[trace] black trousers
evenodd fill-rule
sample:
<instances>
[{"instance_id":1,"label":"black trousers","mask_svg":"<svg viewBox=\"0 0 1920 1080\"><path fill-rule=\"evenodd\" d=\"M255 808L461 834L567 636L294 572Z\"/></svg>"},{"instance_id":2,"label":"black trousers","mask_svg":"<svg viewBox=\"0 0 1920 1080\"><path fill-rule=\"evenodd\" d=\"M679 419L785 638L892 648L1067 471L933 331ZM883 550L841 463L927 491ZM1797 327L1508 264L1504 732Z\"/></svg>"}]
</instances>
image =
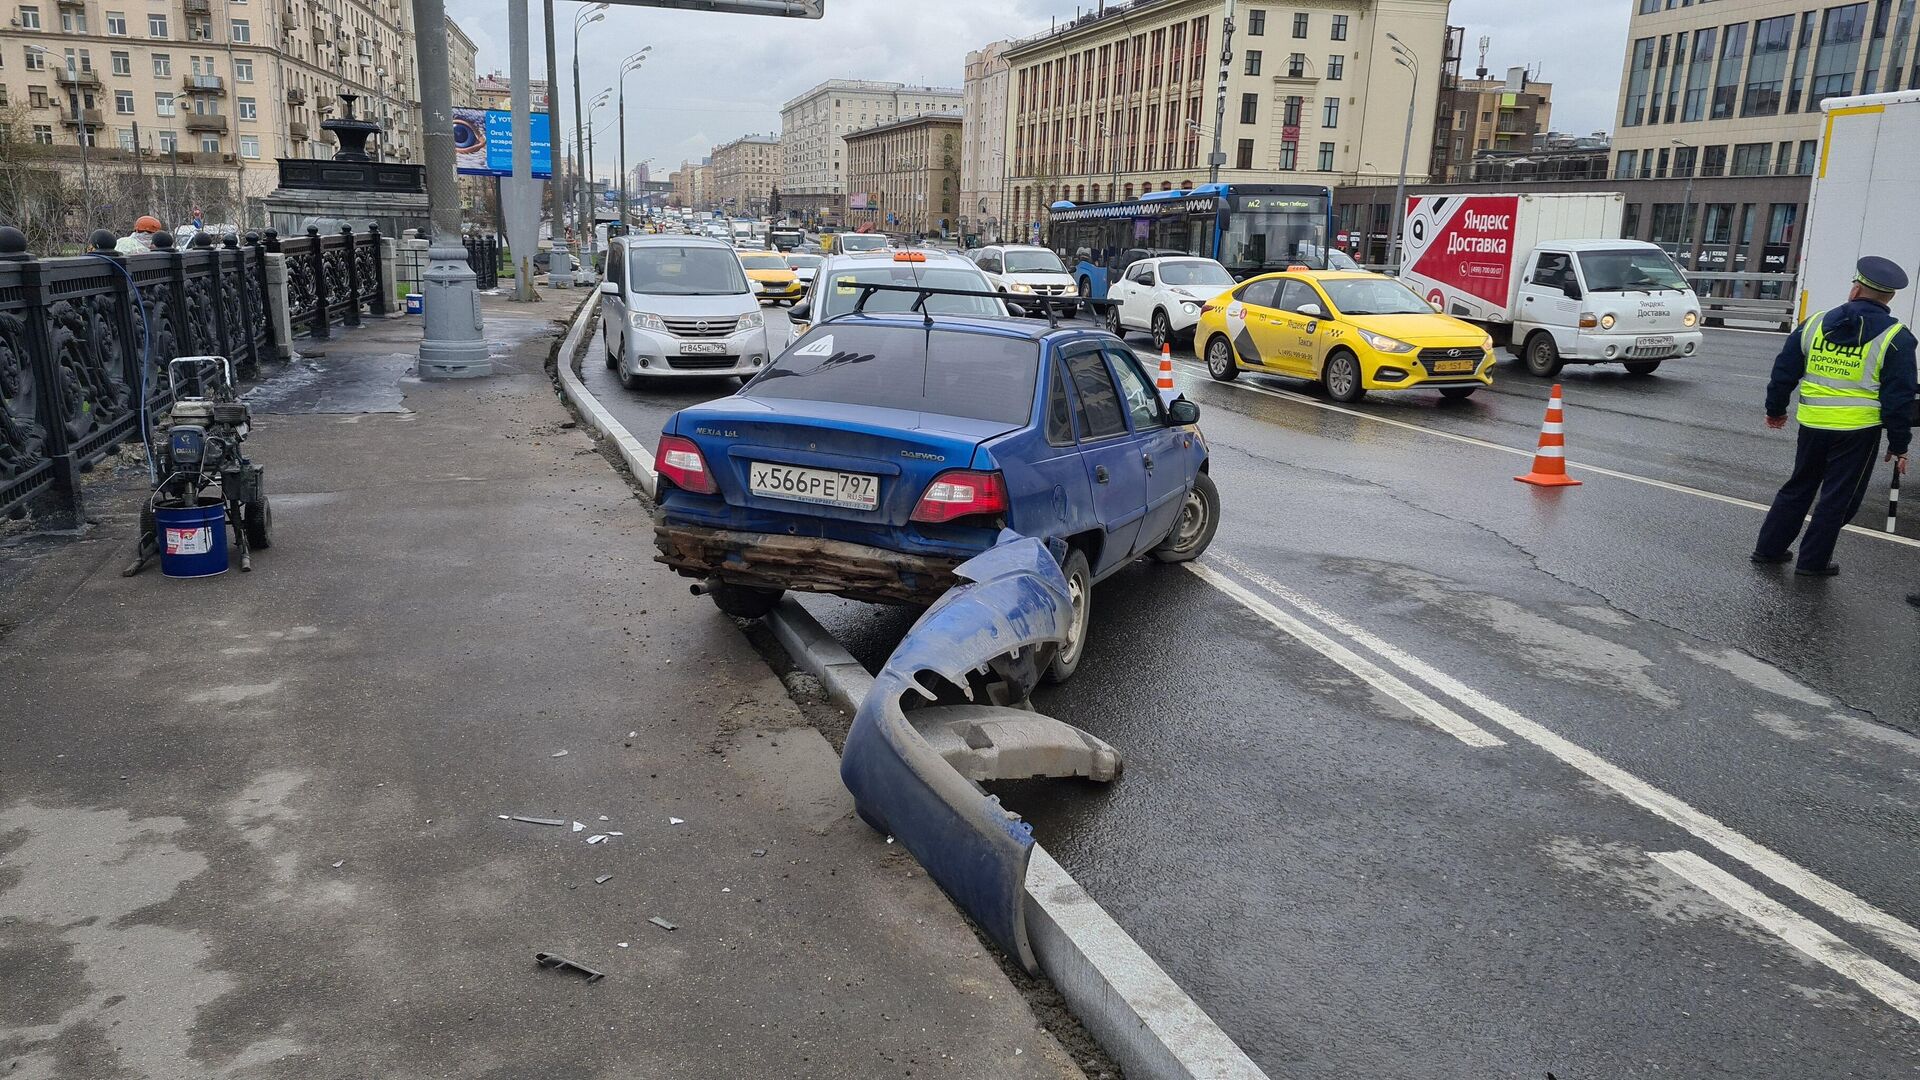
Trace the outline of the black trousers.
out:
<instances>
[{"instance_id":1,"label":"black trousers","mask_svg":"<svg viewBox=\"0 0 1920 1080\"><path fill-rule=\"evenodd\" d=\"M1790 549L1810 508L1813 514L1801 543L1797 564L1802 569L1821 569L1831 563L1839 532L1861 509L1880 444L1881 431L1879 427L1849 431L1837 431L1800 427L1793 473L1777 495L1762 526L1755 550L1761 555L1778 555Z\"/></svg>"}]
</instances>

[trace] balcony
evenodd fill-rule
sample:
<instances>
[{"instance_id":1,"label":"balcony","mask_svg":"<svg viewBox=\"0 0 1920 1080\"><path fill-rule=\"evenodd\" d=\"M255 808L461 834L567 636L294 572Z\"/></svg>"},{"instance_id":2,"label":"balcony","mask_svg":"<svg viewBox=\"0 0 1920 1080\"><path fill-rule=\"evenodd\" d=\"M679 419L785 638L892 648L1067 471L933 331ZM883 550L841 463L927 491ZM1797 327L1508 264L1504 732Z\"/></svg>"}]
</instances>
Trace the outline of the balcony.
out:
<instances>
[{"instance_id":1,"label":"balcony","mask_svg":"<svg viewBox=\"0 0 1920 1080\"><path fill-rule=\"evenodd\" d=\"M183 0L183 9L185 14L189 16L211 14L211 0Z\"/></svg>"},{"instance_id":2,"label":"balcony","mask_svg":"<svg viewBox=\"0 0 1920 1080\"><path fill-rule=\"evenodd\" d=\"M83 121L88 128L102 127L104 120L102 110L96 108L79 110L77 114L69 110L63 110L62 121L65 126L78 127Z\"/></svg>"},{"instance_id":3,"label":"balcony","mask_svg":"<svg viewBox=\"0 0 1920 1080\"><path fill-rule=\"evenodd\" d=\"M55 69L55 78L58 83L69 86L99 88L102 84L97 71L90 68L72 68L60 67Z\"/></svg>"},{"instance_id":4,"label":"balcony","mask_svg":"<svg viewBox=\"0 0 1920 1080\"><path fill-rule=\"evenodd\" d=\"M183 86L188 92L224 93L224 80L222 76L190 74L184 77Z\"/></svg>"},{"instance_id":5,"label":"balcony","mask_svg":"<svg viewBox=\"0 0 1920 1080\"><path fill-rule=\"evenodd\" d=\"M189 113L184 116L184 126L190 132L213 132L224 133L228 131L228 117L224 115L212 114Z\"/></svg>"},{"instance_id":6,"label":"balcony","mask_svg":"<svg viewBox=\"0 0 1920 1080\"><path fill-rule=\"evenodd\" d=\"M309 138L308 124L303 121L289 121L288 128L290 138L295 141L304 141Z\"/></svg>"},{"instance_id":7,"label":"balcony","mask_svg":"<svg viewBox=\"0 0 1920 1080\"><path fill-rule=\"evenodd\" d=\"M307 95L304 89L297 87L292 87L287 89L286 94L286 99L289 104L298 105L302 105L306 103Z\"/></svg>"}]
</instances>

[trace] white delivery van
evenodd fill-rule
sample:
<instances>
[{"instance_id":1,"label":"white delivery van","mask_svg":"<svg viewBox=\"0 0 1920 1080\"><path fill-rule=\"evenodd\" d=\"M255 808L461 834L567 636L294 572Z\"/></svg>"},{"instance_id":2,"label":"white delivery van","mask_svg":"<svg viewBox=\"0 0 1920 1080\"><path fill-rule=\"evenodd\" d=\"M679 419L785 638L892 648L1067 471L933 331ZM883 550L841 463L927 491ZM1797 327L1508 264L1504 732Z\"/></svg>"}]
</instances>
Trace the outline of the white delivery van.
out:
<instances>
[{"instance_id":1,"label":"white delivery van","mask_svg":"<svg viewBox=\"0 0 1920 1080\"><path fill-rule=\"evenodd\" d=\"M1551 378L1567 363L1623 363L1633 374L1650 374L1665 360L1693 355L1701 348L1699 301L1681 271L1658 245L1620 238L1624 197L1617 193L1437 195L1410 198L1403 236L1405 266L1399 279L1444 313L1480 324L1521 358L1531 374Z\"/></svg>"},{"instance_id":2,"label":"white delivery van","mask_svg":"<svg viewBox=\"0 0 1920 1080\"><path fill-rule=\"evenodd\" d=\"M1800 319L1846 302L1860 257L1875 255L1896 261L1915 279L1920 279L1920 216L1912 208L1920 174L1920 90L1825 100L1825 128L1811 191L1799 271L1798 307ZM1892 305L1893 314L1910 326L1920 325L1920 288L1897 293Z\"/></svg>"}]
</instances>

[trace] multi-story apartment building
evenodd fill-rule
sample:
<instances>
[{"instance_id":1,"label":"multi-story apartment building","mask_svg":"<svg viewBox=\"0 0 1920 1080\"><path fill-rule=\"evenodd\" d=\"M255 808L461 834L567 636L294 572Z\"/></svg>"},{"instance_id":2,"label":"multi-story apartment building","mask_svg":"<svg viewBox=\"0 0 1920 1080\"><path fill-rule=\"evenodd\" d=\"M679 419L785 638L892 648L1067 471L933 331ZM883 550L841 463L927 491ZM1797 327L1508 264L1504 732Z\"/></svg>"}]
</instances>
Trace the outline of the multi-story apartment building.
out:
<instances>
[{"instance_id":1,"label":"multi-story apartment building","mask_svg":"<svg viewBox=\"0 0 1920 1080\"><path fill-rule=\"evenodd\" d=\"M477 93L477 46L452 19L447 19L447 36L449 80L453 105L458 108L479 108Z\"/></svg>"},{"instance_id":2,"label":"multi-story apartment building","mask_svg":"<svg viewBox=\"0 0 1920 1080\"><path fill-rule=\"evenodd\" d=\"M706 210L711 208L711 198L713 171L708 159L700 163L684 161L678 170L670 174L671 196L674 204L685 209Z\"/></svg>"},{"instance_id":3,"label":"multi-story apartment building","mask_svg":"<svg viewBox=\"0 0 1920 1080\"><path fill-rule=\"evenodd\" d=\"M6 21L0 24L0 99L34 144L74 147L73 163L57 152L61 167L76 165L80 139L87 138L97 204L120 181L138 179L141 191L125 198L150 204L123 214L128 220L151 208L173 223L199 207L208 221L265 225L257 201L277 185L276 157L331 157L335 144L317 125L329 115L339 115L341 92L360 96L356 114L381 121L387 130L371 147L390 160L419 160L421 140L411 5L399 0L145 0L7 0Z\"/></svg>"},{"instance_id":4,"label":"multi-story apartment building","mask_svg":"<svg viewBox=\"0 0 1920 1080\"><path fill-rule=\"evenodd\" d=\"M1467 78L1441 90L1439 123L1430 173L1434 182L1471 179L1476 152L1524 151L1533 145L1534 139L1551 131L1551 84L1532 80L1524 67L1512 67L1505 79Z\"/></svg>"},{"instance_id":5,"label":"multi-story apartment building","mask_svg":"<svg viewBox=\"0 0 1920 1080\"><path fill-rule=\"evenodd\" d=\"M754 133L714 148L710 157L714 187L713 196L719 206L736 215L759 216L767 212L775 189L782 181L782 142L777 136Z\"/></svg>"},{"instance_id":6,"label":"multi-story apartment building","mask_svg":"<svg viewBox=\"0 0 1920 1080\"><path fill-rule=\"evenodd\" d=\"M1215 135L1227 159L1219 178L1224 182L1335 184L1346 178L1397 174L1410 104L1418 130L1433 130L1435 109L1434 76L1442 65L1447 37L1447 0L1137 0L1088 15L1006 50L1012 82L1006 141L1012 160L1008 218L1016 224L1038 225L1054 200L1103 201L1204 183ZM1230 12L1233 20L1223 131L1214 131L1224 24ZM1409 71L1395 64L1391 32L1427 74L1417 98ZM1412 160L1415 180L1425 179L1426 154Z\"/></svg>"},{"instance_id":7,"label":"multi-story apartment building","mask_svg":"<svg viewBox=\"0 0 1920 1080\"><path fill-rule=\"evenodd\" d=\"M959 207L960 162L964 123L961 114L937 113L897 120L846 134L848 221L855 225L870 223L882 231L919 236L951 233Z\"/></svg>"},{"instance_id":8,"label":"multi-story apartment building","mask_svg":"<svg viewBox=\"0 0 1920 1080\"><path fill-rule=\"evenodd\" d=\"M475 107L490 110L510 111L512 107L511 82L509 75L496 72L477 78L475 86ZM532 112L543 112L547 110L548 84L546 80L532 79L528 82Z\"/></svg>"},{"instance_id":9,"label":"multi-story apartment building","mask_svg":"<svg viewBox=\"0 0 1920 1080\"><path fill-rule=\"evenodd\" d=\"M846 188L845 134L904 117L940 113L958 113L963 105L961 90L898 83L834 79L822 83L782 105L782 138L784 177L781 186L783 205L811 218L837 221L844 219Z\"/></svg>"},{"instance_id":10,"label":"multi-story apartment building","mask_svg":"<svg viewBox=\"0 0 1920 1080\"><path fill-rule=\"evenodd\" d=\"M998 238L1000 225L1005 213L1002 182L1008 166L1005 148L1006 112L1011 72L1004 55L1011 42L1001 41L967 54L963 92L964 123L962 137L959 222L962 231Z\"/></svg>"}]
</instances>

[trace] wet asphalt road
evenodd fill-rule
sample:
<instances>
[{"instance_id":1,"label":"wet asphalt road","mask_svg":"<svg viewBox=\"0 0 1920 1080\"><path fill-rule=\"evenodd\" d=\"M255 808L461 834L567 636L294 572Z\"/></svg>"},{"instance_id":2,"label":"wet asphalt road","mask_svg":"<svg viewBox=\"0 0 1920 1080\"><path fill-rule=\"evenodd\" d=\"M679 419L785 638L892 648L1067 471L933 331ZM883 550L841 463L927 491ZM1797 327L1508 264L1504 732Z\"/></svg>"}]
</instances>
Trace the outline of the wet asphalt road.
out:
<instances>
[{"instance_id":1,"label":"wet asphalt road","mask_svg":"<svg viewBox=\"0 0 1920 1080\"><path fill-rule=\"evenodd\" d=\"M1116 744L1128 761L1116 785L1009 784L1002 794L1060 860L1271 1075L1313 1077L1911 1076L1920 1073L1920 1023L1888 1003L1920 990L1919 920L1920 682L1912 652L1920 617L1901 597L1920 584L1920 550L1879 537L1843 535L1840 579L1811 582L1745 562L1762 511L1726 499L1766 503L1792 459L1792 436L1759 425L1761 394L1777 336L1709 331L1706 356L1641 379L1605 367L1566 370L1570 459L1721 497L1588 473L1585 487L1548 493L1515 484L1537 431L1547 387L1506 363L1493 390L1453 405L1423 394L1379 395L1344 411L1287 381L1252 375L1222 386L1185 364L1179 386L1200 404L1225 511L1205 572L1139 563L1097 588L1090 655L1074 683L1042 692L1037 705ZM809 597L806 604L871 667L911 625L912 613ZM625 391L589 362L588 383L649 444L672 409L732 390L729 384ZM1483 733L1474 746L1422 719L1442 709ZM1359 659L1364 678L1327 653Z\"/></svg>"}]
</instances>

